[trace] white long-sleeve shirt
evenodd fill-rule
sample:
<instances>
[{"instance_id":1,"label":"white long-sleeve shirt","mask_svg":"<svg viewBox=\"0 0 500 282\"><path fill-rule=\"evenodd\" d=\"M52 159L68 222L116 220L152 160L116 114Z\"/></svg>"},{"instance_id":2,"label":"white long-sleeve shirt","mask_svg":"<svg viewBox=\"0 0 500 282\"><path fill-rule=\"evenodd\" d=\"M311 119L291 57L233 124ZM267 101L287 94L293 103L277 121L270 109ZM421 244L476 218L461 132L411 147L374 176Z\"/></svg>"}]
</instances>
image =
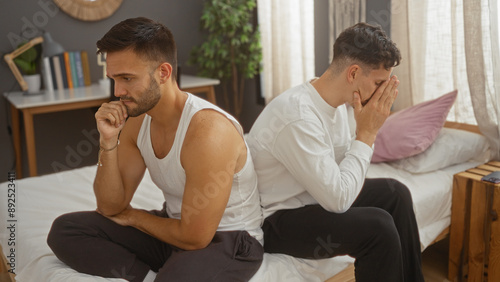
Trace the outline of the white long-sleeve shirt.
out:
<instances>
[{"instance_id":1,"label":"white long-sleeve shirt","mask_svg":"<svg viewBox=\"0 0 500 282\"><path fill-rule=\"evenodd\" d=\"M355 140L355 123L352 107L344 105L335 108L326 103L309 81L288 90L276 98L267 105L254 124L247 139L250 148L258 178L258 185L265 218L278 210L298 208L310 204L319 204L328 211L340 213L346 211L352 204L361 190L373 152L372 148L363 142Z\"/></svg>"}]
</instances>

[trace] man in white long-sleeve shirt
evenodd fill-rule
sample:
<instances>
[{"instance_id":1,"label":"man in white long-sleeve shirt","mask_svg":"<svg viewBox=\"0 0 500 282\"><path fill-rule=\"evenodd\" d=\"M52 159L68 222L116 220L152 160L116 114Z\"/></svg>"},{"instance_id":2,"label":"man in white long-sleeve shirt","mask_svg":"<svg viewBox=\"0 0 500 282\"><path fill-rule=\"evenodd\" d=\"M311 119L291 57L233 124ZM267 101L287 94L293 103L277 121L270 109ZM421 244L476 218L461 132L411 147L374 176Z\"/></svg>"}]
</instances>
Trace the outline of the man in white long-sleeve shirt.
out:
<instances>
[{"instance_id":1,"label":"man in white long-sleeve shirt","mask_svg":"<svg viewBox=\"0 0 500 282\"><path fill-rule=\"evenodd\" d=\"M284 253L297 257L318 259L346 254L356 258L356 281L423 281L421 266L420 241L410 193L404 185L392 179L364 179L371 159L376 134L390 113L390 109L398 93L397 87L399 82L395 76L391 76L393 68L398 65L401 57L398 49L380 28L366 24L360 23L344 31L335 42L333 61L322 76L285 91L267 105L252 127L248 140L257 173L265 220L263 225L265 252Z\"/></svg>"}]
</instances>

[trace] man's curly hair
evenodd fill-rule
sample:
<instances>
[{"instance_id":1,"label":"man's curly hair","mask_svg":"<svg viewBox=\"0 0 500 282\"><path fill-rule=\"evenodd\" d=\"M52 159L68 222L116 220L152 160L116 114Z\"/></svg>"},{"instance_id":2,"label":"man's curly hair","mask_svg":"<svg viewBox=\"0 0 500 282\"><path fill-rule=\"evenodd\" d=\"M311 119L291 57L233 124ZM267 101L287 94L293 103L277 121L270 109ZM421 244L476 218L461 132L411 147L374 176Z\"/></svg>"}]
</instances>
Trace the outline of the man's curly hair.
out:
<instances>
[{"instance_id":1,"label":"man's curly hair","mask_svg":"<svg viewBox=\"0 0 500 282\"><path fill-rule=\"evenodd\" d=\"M360 63L368 66L372 69L377 69L382 66L387 70L400 64L401 58L400 52L396 46L386 34L380 26L375 26L365 23L358 23L342 32L336 40L334 44L334 53L332 65L339 64L346 68L346 63Z\"/></svg>"}]
</instances>

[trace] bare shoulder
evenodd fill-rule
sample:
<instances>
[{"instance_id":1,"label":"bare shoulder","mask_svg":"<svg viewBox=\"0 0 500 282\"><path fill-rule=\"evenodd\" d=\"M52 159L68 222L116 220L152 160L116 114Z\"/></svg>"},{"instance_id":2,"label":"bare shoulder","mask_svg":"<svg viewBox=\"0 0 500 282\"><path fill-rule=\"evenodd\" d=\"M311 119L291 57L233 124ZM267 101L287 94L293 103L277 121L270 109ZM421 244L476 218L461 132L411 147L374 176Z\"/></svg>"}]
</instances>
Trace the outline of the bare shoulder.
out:
<instances>
[{"instance_id":1,"label":"bare shoulder","mask_svg":"<svg viewBox=\"0 0 500 282\"><path fill-rule=\"evenodd\" d=\"M199 150L223 153L228 153L234 156L240 154L242 150L245 150L245 144L243 138L238 131L234 124L223 114L214 110L208 109L197 112L193 117L188 128L184 142L183 147L192 150L199 151Z\"/></svg>"},{"instance_id":2,"label":"bare shoulder","mask_svg":"<svg viewBox=\"0 0 500 282\"><path fill-rule=\"evenodd\" d=\"M235 139L242 139L235 125L223 114L215 110L210 109L206 109L197 112L192 118L187 133L188 135L199 136L199 135L218 139L222 138L235 137L240 137Z\"/></svg>"}]
</instances>

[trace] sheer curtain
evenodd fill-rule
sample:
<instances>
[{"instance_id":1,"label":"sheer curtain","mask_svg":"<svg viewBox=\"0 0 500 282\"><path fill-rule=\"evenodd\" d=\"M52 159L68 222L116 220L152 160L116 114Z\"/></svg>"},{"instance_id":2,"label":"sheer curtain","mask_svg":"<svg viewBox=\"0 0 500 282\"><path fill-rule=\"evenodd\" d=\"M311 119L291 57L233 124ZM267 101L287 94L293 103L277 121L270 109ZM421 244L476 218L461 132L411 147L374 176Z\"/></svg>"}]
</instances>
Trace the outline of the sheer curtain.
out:
<instances>
[{"instance_id":1,"label":"sheer curtain","mask_svg":"<svg viewBox=\"0 0 500 282\"><path fill-rule=\"evenodd\" d=\"M329 61L333 60L333 45L336 39L340 34L344 30L349 27L357 23L366 21L366 0L329 0L329 22L330 36L329 40L330 46Z\"/></svg>"},{"instance_id":2,"label":"sheer curtain","mask_svg":"<svg viewBox=\"0 0 500 282\"><path fill-rule=\"evenodd\" d=\"M315 74L314 37L314 0L257 0L259 26L260 30L263 56L263 66L261 78L263 87L263 91L266 103L270 102L273 98L284 91L309 79L313 78Z\"/></svg>"},{"instance_id":3,"label":"sheer curtain","mask_svg":"<svg viewBox=\"0 0 500 282\"><path fill-rule=\"evenodd\" d=\"M458 88L459 93L457 100L449 115L448 120L473 124L477 123L483 133L490 141L496 160L500 157L499 115L500 111L500 57L498 35L498 5L496 0L393 0L391 8L391 37L398 45L402 53L403 61L394 71L400 79L400 94L395 105L395 111L423 101L432 99Z\"/></svg>"}]
</instances>

